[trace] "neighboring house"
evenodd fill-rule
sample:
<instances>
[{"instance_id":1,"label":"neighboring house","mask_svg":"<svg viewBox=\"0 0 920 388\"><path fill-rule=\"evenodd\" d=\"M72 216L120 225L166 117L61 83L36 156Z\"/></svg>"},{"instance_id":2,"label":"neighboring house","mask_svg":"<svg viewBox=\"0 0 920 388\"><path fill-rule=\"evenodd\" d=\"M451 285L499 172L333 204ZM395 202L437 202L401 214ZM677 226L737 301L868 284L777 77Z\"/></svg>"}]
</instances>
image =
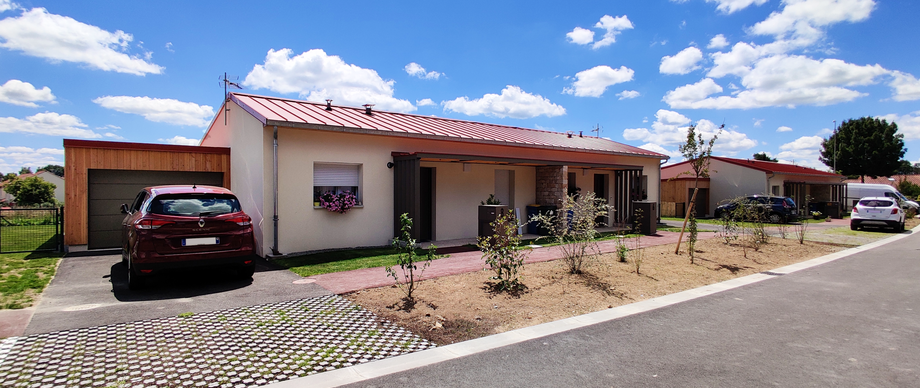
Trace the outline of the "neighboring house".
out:
<instances>
[{"instance_id":1,"label":"neighboring house","mask_svg":"<svg viewBox=\"0 0 920 388\"><path fill-rule=\"evenodd\" d=\"M710 166L710 176L706 190L698 194L708 198L706 211L698 213L699 216L712 216L715 206L741 196L758 194L762 195L785 196L792 198L800 208L806 205L806 198L820 210L825 208L828 202L838 202L839 215L845 210L843 200L846 196L845 176L806 167L774 162L717 157L712 156ZM662 208L669 209L669 202L689 204L689 193L692 193L692 169L688 161L662 167Z\"/></svg>"},{"instance_id":2,"label":"neighboring house","mask_svg":"<svg viewBox=\"0 0 920 388\"><path fill-rule=\"evenodd\" d=\"M888 184L889 185L896 188L901 181L905 180L917 185L920 185L920 175L894 175L890 177L881 177L873 178L866 175L864 183L859 178L853 179L847 179L844 183Z\"/></svg>"},{"instance_id":3,"label":"neighboring house","mask_svg":"<svg viewBox=\"0 0 920 388\"><path fill-rule=\"evenodd\" d=\"M611 223L629 222L633 200L658 200L660 162L668 156L602 138L418 115L373 111L371 106L358 108L236 93L231 93L199 145L231 148L232 188L253 220L259 254L284 254L325 249L385 245L394 237L400 213L408 213L415 223L412 232L419 241L476 238L478 230L478 205L492 194L524 215L529 204L555 205L571 190L594 191L614 207ZM359 205L344 214L330 212L314 203L323 191L356 191Z\"/></svg>"},{"instance_id":4,"label":"neighboring house","mask_svg":"<svg viewBox=\"0 0 920 388\"><path fill-rule=\"evenodd\" d=\"M20 179L24 179L35 176L55 185L56 187L54 191L54 197L58 202L63 203L65 198L65 182L64 178L58 176L48 171L43 170L35 173L30 173L22 174L17 177ZM0 183L0 199L6 203L15 202L15 197L4 190L4 186L9 182Z\"/></svg>"}]
</instances>

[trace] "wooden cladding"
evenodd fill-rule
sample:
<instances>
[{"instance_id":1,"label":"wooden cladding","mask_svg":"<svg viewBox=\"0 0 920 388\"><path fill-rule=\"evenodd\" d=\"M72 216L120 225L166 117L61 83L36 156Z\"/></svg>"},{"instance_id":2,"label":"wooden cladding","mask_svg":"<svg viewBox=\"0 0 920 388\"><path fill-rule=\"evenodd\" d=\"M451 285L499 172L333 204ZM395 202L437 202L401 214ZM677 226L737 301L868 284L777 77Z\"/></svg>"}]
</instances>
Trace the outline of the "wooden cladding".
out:
<instances>
[{"instance_id":1,"label":"wooden cladding","mask_svg":"<svg viewBox=\"0 0 920 388\"><path fill-rule=\"evenodd\" d=\"M223 172L223 186L230 188L230 148L159 145L154 144L122 143L74 140L65 140L65 214L64 221L65 245L71 246L88 244L88 171L93 169L118 170L204 172Z\"/></svg>"}]
</instances>

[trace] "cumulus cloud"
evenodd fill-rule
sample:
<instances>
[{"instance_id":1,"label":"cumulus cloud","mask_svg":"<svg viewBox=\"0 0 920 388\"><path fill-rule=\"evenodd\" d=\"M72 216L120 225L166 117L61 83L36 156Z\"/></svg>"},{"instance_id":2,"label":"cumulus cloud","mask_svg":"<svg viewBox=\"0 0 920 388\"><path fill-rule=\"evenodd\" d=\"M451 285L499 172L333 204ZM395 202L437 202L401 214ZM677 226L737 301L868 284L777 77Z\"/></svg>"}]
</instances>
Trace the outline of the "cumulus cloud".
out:
<instances>
[{"instance_id":1,"label":"cumulus cloud","mask_svg":"<svg viewBox=\"0 0 920 388\"><path fill-rule=\"evenodd\" d=\"M18 4L14 3L9 0L0 0L0 12L3 12L11 10L19 9L20 7Z\"/></svg>"},{"instance_id":2,"label":"cumulus cloud","mask_svg":"<svg viewBox=\"0 0 920 388\"><path fill-rule=\"evenodd\" d=\"M414 76L423 79L432 79L437 80L443 74L435 71L426 72L425 68L415 62L411 62L403 68L410 76Z\"/></svg>"},{"instance_id":3,"label":"cumulus cloud","mask_svg":"<svg viewBox=\"0 0 920 388\"><path fill-rule=\"evenodd\" d=\"M827 166L820 162L819 157L822 148L821 145L823 138L819 136L803 136L789 143L784 144L780 146L781 152L774 157L783 163L792 163L822 170L827 170Z\"/></svg>"},{"instance_id":4,"label":"cumulus cloud","mask_svg":"<svg viewBox=\"0 0 920 388\"><path fill-rule=\"evenodd\" d=\"M594 41L594 32L590 30L579 27L577 27L570 32L566 34L568 40L572 43L583 45L592 44L592 49L597 49L611 45L616 42L616 36L626 30L635 28L626 15L615 17L604 15L594 26L594 28L604 30L604 34L602 40Z\"/></svg>"},{"instance_id":5,"label":"cumulus cloud","mask_svg":"<svg viewBox=\"0 0 920 388\"><path fill-rule=\"evenodd\" d=\"M892 72L893 79L888 85L894 89L894 94L893 99L896 101L911 101L920 99L920 80L910 74L897 71Z\"/></svg>"},{"instance_id":6,"label":"cumulus cloud","mask_svg":"<svg viewBox=\"0 0 920 388\"><path fill-rule=\"evenodd\" d=\"M783 0L784 7L782 11L771 13L767 19L756 24L750 28L749 32L755 35L764 35L773 36L778 39L788 39L803 45L811 44L823 38L825 34L823 28L841 22L859 22L868 18L876 5L875 0Z\"/></svg>"},{"instance_id":7,"label":"cumulus cloud","mask_svg":"<svg viewBox=\"0 0 920 388\"><path fill-rule=\"evenodd\" d=\"M76 138L86 138L90 139L101 138L102 136L86 128L86 124L82 123L80 119L74 116L65 114L60 114L53 112L41 113L21 119L12 117L0 117L0 133L15 133L35 135L43 135L58 136Z\"/></svg>"},{"instance_id":8,"label":"cumulus cloud","mask_svg":"<svg viewBox=\"0 0 920 388\"><path fill-rule=\"evenodd\" d=\"M54 103L56 97L51 93L51 89L46 86L41 89L36 89L32 84L15 79L11 79L0 87L0 102L27 107L37 107L36 102Z\"/></svg>"},{"instance_id":9,"label":"cumulus cloud","mask_svg":"<svg viewBox=\"0 0 920 388\"><path fill-rule=\"evenodd\" d=\"M768 0L706 0L707 3L717 3L717 10L726 14L731 14L735 12L739 11L752 5L757 5L757 6L765 4Z\"/></svg>"},{"instance_id":10,"label":"cumulus cloud","mask_svg":"<svg viewBox=\"0 0 920 388\"><path fill-rule=\"evenodd\" d=\"M420 107L423 106L431 106L438 105L432 100L428 98L424 98L426 99L418 100L416 102L416 106Z\"/></svg>"},{"instance_id":11,"label":"cumulus cloud","mask_svg":"<svg viewBox=\"0 0 920 388\"><path fill-rule=\"evenodd\" d=\"M656 120L652 125L652 129L642 128L624 129L623 136L626 140L647 142L642 148L652 150L669 155L680 155L676 147L685 142L691 119L677 112L661 109L656 114ZM702 134L705 140L707 140L718 134L718 138L714 146L714 150L733 157L737 152L752 148L758 145L757 141L748 138L746 134L730 129L720 129L719 126L708 120L703 119L696 122L696 132ZM667 147L671 147L670 152Z\"/></svg>"},{"instance_id":12,"label":"cumulus cloud","mask_svg":"<svg viewBox=\"0 0 920 388\"><path fill-rule=\"evenodd\" d=\"M713 49L721 49L729 46L729 43L723 34L718 34L712 38L706 48Z\"/></svg>"},{"instance_id":13,"label":"cumulus cloud","mask_svg":"<svg viewBox=\"0 0 920 388\"><path fill-rule=\"evenodd\" d=\"M683 75L700 68L699 62L702 61L703 57L702 53L697 47L689 47L672 56L666 56L661 59L659 70L661 74L678 74Z\"/></svg>"},{"instance_id":14,"label":"cumulus cloud","mask_svg":"<svg viewBox=\"0 0 920 388\"><path fill-rule=\"evenodd\" d=\"M34 8L17 17L12 17L0 20L0 47L22 52L28 55L46 59L52 62L64 61L78 63L100 70L138 75L153 74L160 74L164 68L149 61L149 53L144 52L141 56L128 54L127 50L133 40L133 36L120 30L110 32L95 26L85 24L68 17L48 13L44 8Z\"/></svg>"},{"instance_id":15,"label":"cumulus cloud","mask_svg":"<svg viewBox=\"0 0 920 388\"><path fill-rule=\"evenodd\" d=\"M617 94L618 98L619 96L619 100L630 99L636 98L640 96L640 92L633 90L625 90Z\"/></svg>"},{"instance_id":16,"label":"cumulus cloud","mask_svg":"<svg viewBox=\"0 0 920 388\"><path fill-rule=\"evenodd\" d=\"M890 114L878 117L877 118L886 120L890 123L896 123L898 127L898 132L904 135L904 140L915 140L920 139L920 111L916 111L905 115Z\"/></svg>"},{"instance_id":17,"label":"cumulus cloud","mask_svg":"<svg viewBox=\"0 0 920 388\"><path fill-rule=\"evenodd\" d=\"M548 99L541 96L525 92L518 86L509 85L501 91L501 95L493 94L486 94L481 98L471 100L467 97L461 97L453 100L441 102L445 110L465 114L470 116L485 115L501 118L508 117L519 119L531 118L543 115L549 117L565 115L565 108L552 102Z\"/></svg>"},{"instance_id":18,"label":"cumulus cloud","mask_svg":"<svg viewBox=\"0 0 920 388\"><path fill-rule=\"evenodd\" d=\"M177 135L171 138L166 139L162 138L158 139L158 141L168 144L177 145L191 145L195 146L199 144L199 139L192 139Z\"/></svg>"},{"instance_id":19,"label":"cumulus cloud","mask_svg":"<svg viewBox=\"0 0 920 388\"><path fill-rule=\"evenodd\" d=\"M633 70L623 66L618 69L613 69L607 65L603 65L582 71L576 74L575 79L571 87L564 88L563 93L570 94L581 97L600 97L606 90L609 86L633 80L634 74Z\"/></svg>"},{"instance_id":20,"label":"cumulus cloud","mask_svg":"<svg viewBox=\"0 0 920 388\"><path fill-rule=\"evenodd\" d=\"M320 102L330 98L339 103L355 106L366 104L375 104L377 109L404 112L416 111L416 107L411 102L393 97L395 81L382 79L376 71L345 63L340 57L326 54L322 49L313 49L293 57L293 51L289 49L273 50L268 51L264 64L256 65L243 82L244 86L254 89L265 89L284 94L297 93L300 98Z\"/></svg>"},{"instance_id":21,"label":"cumulus cloud","mask_svg":"<svg viewBox=\"0 0 920 388\"><path fill-rule=\"evenodd\" d=\"M93 100L93 102L105 108L125 113L141 115L147 120L175 125L185 125L203 127L209 124L215 113L211 106L179 101L174 99L163 99L146 97L116 96L103 96Z\"/></svg>"},{"instance_id":22,"label":"cumulus cloud","mask_svg":"<svg viewBox=\"0 0 920 388\"><path fill-rule=\"evenodd\" d=\"M64 164L64 149L42 148L37 149L21 146L16 146L4 147L0 146L0 172L5 173L14 172L18 172L21 167L41 167L51 164L60 165Z\"/></svg>"},{"instance_id":23,"label":"cumulus cloud","mask_svg":"<svg viewBox=\"0 0 920 388\"><path fill-rule=\"evenodd\" d=\"M786 126L781 126L777 128L776 132L790 132L794 130L790 127Z\"/></svg>"}]
</instances>

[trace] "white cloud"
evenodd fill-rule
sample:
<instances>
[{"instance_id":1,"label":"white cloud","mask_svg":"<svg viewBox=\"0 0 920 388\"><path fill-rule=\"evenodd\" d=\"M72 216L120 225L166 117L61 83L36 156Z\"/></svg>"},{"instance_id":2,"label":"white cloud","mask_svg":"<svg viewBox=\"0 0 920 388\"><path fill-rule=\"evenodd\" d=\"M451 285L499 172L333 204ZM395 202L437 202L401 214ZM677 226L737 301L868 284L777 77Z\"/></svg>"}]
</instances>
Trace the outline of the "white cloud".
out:
<instances>
[{"instance_id":1,"label":"white cloud","mask_svg":"<svg viewBox=\"0 0 920 388\"><path fill-rule=\"evenodd\" d=\"M173 48L173 44L171 42L167 42L165 45L165 49L170 52L175 52Z\"/></svg>"},{"instance_id":2,"label":"white cloud","mask_svg":"<svg viewBox=\"0 0 920 388\"><path fill-rule=\"evenodd\" d=\"M898 127L898 132L904 135L904 140L916 140L920 139L920 111L916 111L909 114L904 115L890 114L878 117L877 118L886 120L890 123L896 123Z\"/></svg>"},{"instance_id":3,"label":"white cloud","mask_svg":"<svg viewBox=\"0 0 920 388\"><path fill-rule=\"evenodd\" d=\"M199 139L190 139L178 135L171 138L165 139L161 138L157 140L167 144L180 145L199 145Z\"/></svg>"},{"instance_id":4,"label":"white cloud","mask_svg":"<svg viewBox=\"0 0 920 388\"><path fill-rule=\"evenodd\" d=\"M543 115L549 117L564 115L566 110L562 106L552 103L544 97L524 92L520 87L509 85L501 91L501 95L493 94L485 94L482 98L471 100L467 97L461 97L453 100L441 102L445 110L457 112L471 116L482 115L492 116L500 118L508 117L520 119L531 118Z\"/></svg>"},{"instance_id":5,"label":"white cloud","mask_svg":"<svg viewBox=\"0 0 920 388\"><path fill-rule=\"evenodd\" d=\"M723 88L717 84L710 78L706 78L694 84L684 85L666 93L662 100L674 108L695 108L694 104L706 100L708 96L717 93L722 92Z\"/></svg>"},{"instance_id":6,"label":"white cloud","mask_svg":"<svg viewBox=\"0 0 920 388\"><path fill-rule=\"evenodd\" d=\"M163 99L146 97L116 96L105 96L94 99L93 102L105 108L125 113L141 115L147 120L175 125L183 125L203 127L209 124L215 113L211 106L179 101L174 99Z\"/></svg>"},{"instance_id":7,"label":"white cloud","mask_svg":"<svg viewBox=\"0 0 920 388\"><path fill-rule=\"evenodd\" d=\"M766 3L769 0L706 0L707 3L717 3L717 10L727 14L731 14L738 11L748 7L751 5L756 5L758 6Z\"/></svg>"},{"instance_id":8,"label":"white cloud","mask_svg":"<svg viewBox=\"0 0 920 388\"><path fill-rule=\"evenodd\" d=\"M894 89L894 94L893 99L896 101L911 101L920 99L920 80L909 74L897 71L892 72L893 79L888 85Z\"/></svg>"},{"instance_id":9,"label":"white cloud","mask_svg":"<svg viewBox=\"0 0 920 388\"><path fill-rule=\"evenodd\" d=\"M754 127L761 127L765 119L751 119L754 121L753 124Z\"/></svg>"},{"instance_id":10,"label":"white cloud","mask_svg":"<svg viewBox=\"0 0 920 388\"><path fill-rule=\"evenodd\" d=\"M604 15L594 27L603 29L606 31L602 40L598 41L593 44L592 48L596 49L614 44L616 40L616 35L618 35L624 30L635 28L626 15L616 17L612 17L608 15Z\"/></svg>"},{"instance_id":11,"label":"white cloud","mask_svg":"<svg viewBox=\"0 0 920 388\"><path fill-rule=\"evenodd\" d=\"M429 98L424 98L426 99L418 100L417 99L416 104L418 107L427 106L431 106L438 105Z\"/></svg>"},{"instance_id":12,"label":"white cloud","mask_svg":"<svg viewBox=\"0 0 920 388\"><path fill-rule=\"evenodd\" d=\"M689 47L672 56L666 56L661 59L659 70L662 74L678 74L683 75L700 68L699 62L702 61L703 57L702 53L697 47Z\"/></svg>"},{"instance_id":13,"label":"white cloud","mask_svg":"<svg viewBox=\"0 0 920 388\"><path fill-rule=\"evenodd\" d=\"M56 97L51 93L51 89L46 86L41 89L36 89L32 84L15 79L11 79L0 87L0 102L29 107L35 107L39 106L34 102L44 102L53 103Z\"/></svg>"},{"instance_id":14,"label":"white cloud","mask_svg":"<svg viewBox=\"0 0 920 388\"><path fill-rule=\"evenodd\" d=\"M43 148L35 149L29 147L17 146L4 147L0 146L0 173L8 173L13 172L17 173L23 167L33 167L33 172L36 168L45 166L50 164L63 165L64 157L64 149Z\"/></svg>"},{"instance_id":15,"label":"white cloud","mask_svg":"<svg viewBox=\"0 0 920 388\"><path fill-rule=\"evenodd\" d=\"M710 55L715 65L706 75L714 78L720 78L729 75L733 75L741 77L745 76L751 71L751 67L753 63L764 55L763 46L752 45L744 42L739 42L734 45L731 51L727 52L717 52Z\"/></svg>"},{"instance_id":16,"label":"white cloud","mask_svg":"<svg viewBox=\"0 0 920 388\"><path fill-rule=\"evenodd\" d=\"M594 39L594 32L590 30L579 27L575 27L572 31L566 34L566 35L570 42L581 45L584 45L592 43Z\"/></svg>"},{"instance_id":17,"label":"white cloud","mask_svg":"<svg viewBox=\"0 0 920 388\"><path fill-rule=\"evenodd\" d=\"M688 128L691 121L688 117L676 112L661 109L656 114L656 120L652 125L652 130L645 128L624 129L623 136L626 140L635 141L643 141L647 143L642 148L652 150L669 155L680 155L677 146L686 142ZM711 121L703 119L698 121L695 129L707 140L718 133L718 138L714 145L714 150L733 157L737 152L757 146L758 142L749 138L746 134L729 129L721 129ZM665 147L674 147L669 152Z\"/></svg>"},{"instance_id":18,"label":"white cloud","mask_svg":"<svg viewBox=\"0 0 920 388\"><path fill-rule=\"evenodd\" d=\"M432 79L437 80L443 74L435 71L426 72L425 68L415 62L411 62L403 68L410 76L414 76L423 79Z\"/></svg>"},{"instance_id":19,"label":"white cloud","mask_svg":"<svg viewBox=\"0 0 920 388\"><path fill-rule=\"evenodd\" d=\"M825 33L822 28L841 22L858 22L867 19L876 5L874 0L783 0L784 7L782 11L771 13L767 19L756 24L748 30L755 35L769 35L781 39L790 39L798 44L807 45L818 41L824 37Z\"/></svg>"},{"instance_id":20,"label":"white cloud","mask_svg":"<svg viewBox=\"0 0 920 388\"><path fill-rule=\"evenodd\" d=\"M265 89L284 94L297 93L299 97L318 102L331 98L338 103L355 106L366 104L375 104L377 109L401 112L409 112L417 110L409 101L393 98L395 81L382 79L376 71L345 63L340 57L327 55L322 49L313 49L293 57L293 51L289 49L273 50L268 51L263 65L255 65L243 82L244 86L255 89Z\"/></svg>"},{"instance_id":21,"label":"white cloud","mask_svg":"<svg viewBox=\"0 0 920 388\"><path fill-rule=\"evenodd\" d=\"M819 136L803 136L792 142L784 144L780 146L781 152L774 157L783 163L792 163L822 170L827 170L827 166L820 162L819 157L823 138Z\"/></svg>"},{"instance_id":22,"label":"white cloud","mask_svg":"<svg viewBox=\"0 0 920 388\"><path fill-rule=\"evenodd\" d=\"M729 43L723 34L718 34L712 38L706 48L713 49L721 49L729 46Z\"/></svg>"},{"instance_id":23,"label":"white cloud","mask_svg":"<svg viewBox=\"0 0 920 388\"><path fill-rule=\"evenodd\" d=\"M87 125L81 122L79 118L71 115L54 113L55 112L46 112L30 116L24 119L20 119L11 117L0 117L0 133L15 133L58 136L76 138L101 138L102 136L88 129L86 129Z\"/></svg>"},{"instance_id":24,"label":"white cloud","mask_svg":"<svg viewBox=\"0 0 920 388\"><path fill-rule=\"evenodd\" d=\"M567 94L571 94L581 97L600 97L606 90L609 86L633 80L634 70L622 66L618 69L613 69L607 65L602 65L582 71L576 74L572 87L565 88L563 92Z\"/></svg>"},{"instance_id":25,"label":"white cloud","mask_svg":"<svg viewBox=\"0 0 920 388\"><path fill-rule=\"evenodd\" d=\"M104 137L109 139L116 140L126 140L126 138L115 133L109 132L103 134Z\"/></svg>"},{"instance_id":26,"label":"white cloud","mask_svg":"<svg viewBox=\"0 0 920 388\"><path fill-rule=\"evenodd\" d=\"M0 12L3 12L11 10L19 9L20 7L18 4L14 3L9 0L0 0Z\"/></svg>"},{"instance_id":27,"label":"white cloud","mask_svg":"<svg viewBox=\"0 0 920 388\"><path fill-rule=\"evenodd\" d=\"M658 144L650 143L646 143L639 146L639 148L669 156L670 158L667 164L673 164L678 162L682 159L682 155L680 151L676 149L670 150L666 149Z\"/></svg>"},{"instance_id":28,"label":"white cloud","mask_svg":"<svg viewBox=\"0 0 920 388\"><path fill-rule=\"evenodd\" d=\"M777 128L776 132L790 132L794 130L790 127L786 126L781 126Z\"/></svg>"},{"instance_id":29,"label":"white cloud","mask_svg":"<svg viewBox=\"0 0 920 388\"><path fill-rule=\"evenodd\" d=\"M133 39L132 35L121 31L109 32L98 27L82 23L69 17L50 14L43 8L34 8L17 17L12 17L0 20L0 38L4 39L0 46L12 50L21 51L28 55L47 59L52 62L64 61L84 64L96 69L137 75L160 74L163 68L140 57L130 55L126 53Z\"/></svg>"},{"instance_id":30,"label":"white cloud","mask_svg":"<svg viewBox=\"0 0 920 388\"><path fill-rule=\"evenodd\" d=\"M619 96L619 100L630 99L636 98L640 96L640 92L633 90L625 90L617 94L618 98Z\"/></svg>"}]
</instances>

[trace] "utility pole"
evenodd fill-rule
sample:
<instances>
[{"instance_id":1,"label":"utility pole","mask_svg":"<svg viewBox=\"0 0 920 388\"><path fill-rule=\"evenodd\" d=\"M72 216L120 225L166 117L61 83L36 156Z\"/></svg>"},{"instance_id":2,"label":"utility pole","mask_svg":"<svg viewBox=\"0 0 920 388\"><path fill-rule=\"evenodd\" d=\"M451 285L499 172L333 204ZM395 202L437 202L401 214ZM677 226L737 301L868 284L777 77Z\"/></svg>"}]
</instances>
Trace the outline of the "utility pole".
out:
<instances>
[{"instance_id":1,"label":"utility pole","mask_svg":"<svg viewBox=\"0 0 920 388\"><path fill-rule=\"evenodd\" d=\"M833 162L834 166L833 169L834 169L833 173L836 174L837 172L836 166L837 152L837 141L838 143L836 120L833 121L834 125L834 133L833 131L834 141L833 147L834 153L834 157Z\"/></svg>"}]
</instances>

